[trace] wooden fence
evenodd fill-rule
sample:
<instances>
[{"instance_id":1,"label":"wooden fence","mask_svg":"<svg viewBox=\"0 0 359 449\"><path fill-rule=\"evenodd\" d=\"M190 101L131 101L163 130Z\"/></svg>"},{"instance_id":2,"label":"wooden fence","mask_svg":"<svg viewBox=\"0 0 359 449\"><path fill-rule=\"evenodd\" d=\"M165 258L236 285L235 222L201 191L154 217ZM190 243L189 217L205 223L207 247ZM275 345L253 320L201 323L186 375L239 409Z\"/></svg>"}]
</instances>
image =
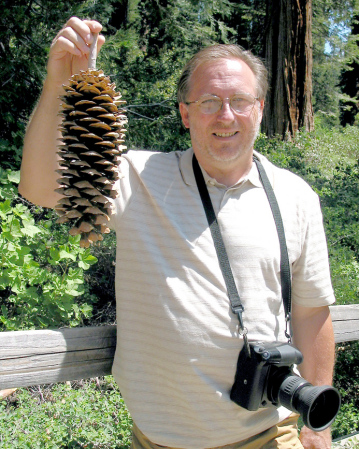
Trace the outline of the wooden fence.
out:
<instances>
[{"instance_id":1,"label":"wooden fence","mask_svg":"<svg viewBox=\"0 0 359 449\"><path fill-rule=\"evenodd\" d=\"M116 326L109 326L91 327L51 330L42 330L7 332L0 332L0 390L21 387L101 376L110 374L116 347ZM330 306L336 343L359 340L359 305Z\"/></svg>"}]
</instances>

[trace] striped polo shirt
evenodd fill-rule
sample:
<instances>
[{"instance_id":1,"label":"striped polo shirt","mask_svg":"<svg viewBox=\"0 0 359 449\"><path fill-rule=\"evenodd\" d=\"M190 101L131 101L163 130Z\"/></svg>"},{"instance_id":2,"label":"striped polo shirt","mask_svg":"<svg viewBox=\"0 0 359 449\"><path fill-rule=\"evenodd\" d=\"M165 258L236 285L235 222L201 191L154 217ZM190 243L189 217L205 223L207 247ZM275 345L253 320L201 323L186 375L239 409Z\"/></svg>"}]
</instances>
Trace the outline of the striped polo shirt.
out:
<instances>
[{"instance_id":1,"label":"striped polo shirt","mask_svg":"<svg viewBox=\"0 0 359 449\"><path fill-rule=\"evenodd\" d=\"M233 383L238 355L243 343L238 333L238 319L232 312L213 242L196 184L192 167L193 150L183 152L159 153L132 150L123 156L120 168L122 176L118 183L119 196L115 201L111 225L117 235L116 282L117 316L117 344L113 373L132 416L140 430L155 444L177 448L200 449L224 445L243 440L274 425L290 415L287 409L271 407L252 412L243 409L230 400L229 392ZM251 170L244 180L228 189L203 172L223 236L238 291L245 308L243 318L251 341L285 341L285 324L280 281L280 249L274 220L254 163ZM329 305L335 301L330 279L327 249L318 197L301 178L285 170L277 168L259 154L277 198L283 219L292 273L292 297L294 302L309 307Z\"/></svg>"}]
</instances>

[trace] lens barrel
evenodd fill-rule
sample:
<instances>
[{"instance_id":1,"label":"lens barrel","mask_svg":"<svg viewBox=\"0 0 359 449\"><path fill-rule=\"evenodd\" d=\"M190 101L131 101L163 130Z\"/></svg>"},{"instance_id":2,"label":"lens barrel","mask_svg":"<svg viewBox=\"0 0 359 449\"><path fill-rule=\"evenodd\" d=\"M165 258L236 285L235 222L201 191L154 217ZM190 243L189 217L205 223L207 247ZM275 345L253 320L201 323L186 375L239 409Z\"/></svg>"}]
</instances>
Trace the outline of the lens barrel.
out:
<instances>
[{"instance_id":1,"label":"lens barrel","mask_svg":"<svg viewBox=\"0 0 359 449\"><path fill-rule=\"evenodd\" d=\"M341 401L339 393L336 389L330 386L314 386L299 376L291 374L285 377L279 387L277 399L280 404L291 410L300 414L305 425L309 428L317 432L324 430L332 424L339 410Z\"/></svg>"}]
</instances>

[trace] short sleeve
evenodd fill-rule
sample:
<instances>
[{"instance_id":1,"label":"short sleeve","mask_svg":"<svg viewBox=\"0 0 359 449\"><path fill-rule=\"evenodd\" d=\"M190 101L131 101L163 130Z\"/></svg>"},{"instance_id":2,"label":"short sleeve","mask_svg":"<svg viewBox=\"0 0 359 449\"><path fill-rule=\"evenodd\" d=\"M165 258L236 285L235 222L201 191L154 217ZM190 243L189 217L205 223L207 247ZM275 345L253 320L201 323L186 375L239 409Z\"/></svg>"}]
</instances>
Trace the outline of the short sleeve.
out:
<instances>
[{"instance_id":1,"label":"short sleeve","mask_svg":"<svg viewBox=\"0 0 359 449\"><path fill-rule=\"evenodd\" d=\"M303 228L302 250L300 256L294 263L292 269L292 298L295 303L308 307L318 307L331 304L335 302L334 294L331 282L328 253L327 244L324 230L322 213L318 196L313 191L311 195L307 195L305 203L305 225Z\"/></svg>"},{"instance_id":2,"label":"short sleeve","mask_svg":"<svg viewBox=\"0 0 359 449\"><path fill-rule=\"evenodd\" d=\"M130 159L127 155L123 155L120 160L119 169L119 173L120 177L116 182L115 189L117 196L115 199L111 200L111 213L110 217L109 228L116 231L116 221L119 220L122 215L126 209L131 200L133 194L137 189L140 183L138 175L131 165Z\"/></svg>"}]
</instances>

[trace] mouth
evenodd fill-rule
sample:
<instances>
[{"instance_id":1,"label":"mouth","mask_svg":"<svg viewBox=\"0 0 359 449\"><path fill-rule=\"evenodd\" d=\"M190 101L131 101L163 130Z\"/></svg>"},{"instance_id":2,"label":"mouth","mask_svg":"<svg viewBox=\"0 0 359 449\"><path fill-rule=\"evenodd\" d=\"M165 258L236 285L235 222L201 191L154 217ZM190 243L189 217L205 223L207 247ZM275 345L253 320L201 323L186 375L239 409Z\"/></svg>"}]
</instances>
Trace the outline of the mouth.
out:
<instances>
[{"instance_id":1,"label":"mouth","mask_svg":"<svg viewBox=\"0 0 359 449\"><path fill-rule=\"evenodd\" d=\"M231 132L221 133L217 132L219 133L212 133L217 137L226 138L231 137L237 134L237 131L233 132Z\"/></svg>"}]
</instances>

